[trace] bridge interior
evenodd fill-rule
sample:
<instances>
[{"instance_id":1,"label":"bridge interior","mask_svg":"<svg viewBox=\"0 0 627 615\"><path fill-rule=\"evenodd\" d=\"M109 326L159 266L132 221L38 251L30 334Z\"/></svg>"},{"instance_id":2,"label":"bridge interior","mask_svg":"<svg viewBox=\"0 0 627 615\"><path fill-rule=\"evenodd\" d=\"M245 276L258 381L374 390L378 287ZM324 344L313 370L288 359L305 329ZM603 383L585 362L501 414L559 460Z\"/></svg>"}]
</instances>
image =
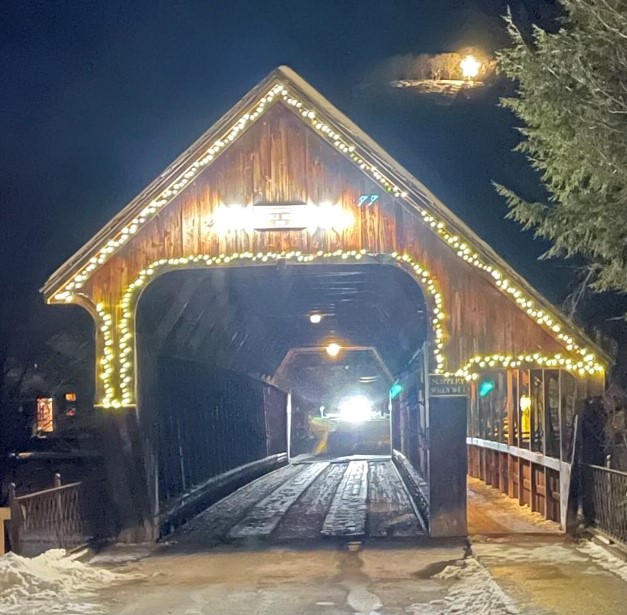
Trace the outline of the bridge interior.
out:
<instances>
[{"instance_id":1,"label":"bridge interior","mask_svg":"<svg viewBox=\"0 0 627 615\"><path fill-rule=\"evenodd\" d=\"M260 459L289 451L292 464L250 484L197 518L211 527L210 538L240 538L251 535L302 538L342 535L416 535L425 531L425 521L416 506L415 481L405 480L391 459L392 446L400 450L416 442L399 415L390 421L390 390L409 374L415 390L416 373L423 369L422 352L427 336L427 308L421 288L409 274L394 265L381 264L276 265L168 272L149 285L139 300L137 320L139 419L156 445L158 489L155 497L161 510L212 478ZM329 353L330 343L340 346L336 356ZM368 416L362 416L365 401Z\"/></svg>"}]
</instances>

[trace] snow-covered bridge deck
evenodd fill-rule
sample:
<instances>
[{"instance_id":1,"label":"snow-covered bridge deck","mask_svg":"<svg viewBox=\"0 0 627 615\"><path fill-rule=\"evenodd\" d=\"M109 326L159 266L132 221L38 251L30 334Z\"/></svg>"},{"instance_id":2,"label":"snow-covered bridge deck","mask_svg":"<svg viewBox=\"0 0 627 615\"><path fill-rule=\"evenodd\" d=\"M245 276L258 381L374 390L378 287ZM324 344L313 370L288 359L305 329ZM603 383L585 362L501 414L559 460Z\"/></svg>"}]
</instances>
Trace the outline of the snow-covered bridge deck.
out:
<instances>
[{"instance_id":1,"label":"snow-covered bridge deck","mask_svg":"<svg viewBox=\"0 0 627 615\"><path fill-rule=\"evenodd\" d=\"M351 460L318 461L288 465L245 486L206 510L178 530L174 538L180 544L213 544L217 542L256 538L281 541L285 540L352 537L416 537L424 534L424 524L392 460L359 458Z\"/></svg>"}]
</instances>

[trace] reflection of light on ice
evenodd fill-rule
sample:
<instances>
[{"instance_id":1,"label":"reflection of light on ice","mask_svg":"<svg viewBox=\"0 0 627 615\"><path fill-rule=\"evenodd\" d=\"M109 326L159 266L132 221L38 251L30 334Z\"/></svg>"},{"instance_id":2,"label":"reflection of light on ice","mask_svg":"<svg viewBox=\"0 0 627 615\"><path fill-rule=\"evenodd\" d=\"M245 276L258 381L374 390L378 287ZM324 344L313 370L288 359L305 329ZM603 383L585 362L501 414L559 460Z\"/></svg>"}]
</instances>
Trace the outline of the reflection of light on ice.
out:
<instances>
[{"instance_id":1,"label":"reflection of light on ice","mask_svg":"<svg viewBox=\"0 0 627 615\"><path fill-rule=\"evenodd\" d=\"M354 396L344 399L339 405L339 418L344 421L349 422L362 422L367 421L373 418L372 405L371 401L366 396Z\"/></svg>"}]
</instances>

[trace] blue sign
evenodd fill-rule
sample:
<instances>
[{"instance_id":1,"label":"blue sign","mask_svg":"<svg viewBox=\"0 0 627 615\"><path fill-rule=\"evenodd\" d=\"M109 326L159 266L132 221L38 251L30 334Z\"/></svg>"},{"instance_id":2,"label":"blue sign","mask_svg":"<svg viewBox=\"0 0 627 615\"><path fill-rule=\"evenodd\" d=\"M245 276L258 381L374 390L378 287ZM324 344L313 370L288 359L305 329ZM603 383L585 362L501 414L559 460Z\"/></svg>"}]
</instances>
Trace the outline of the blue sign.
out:
<instances>
[{"instance_id":1,"label":"blue sign","mask_svg":"<svg viewBox=\"0 0 627 615\"><path fill-rule=\"evenodd\" d=\"M358 207L370 207L379 200L379 194L364 194L359 197L358 202Z\"/></svg>"}]
</instances>

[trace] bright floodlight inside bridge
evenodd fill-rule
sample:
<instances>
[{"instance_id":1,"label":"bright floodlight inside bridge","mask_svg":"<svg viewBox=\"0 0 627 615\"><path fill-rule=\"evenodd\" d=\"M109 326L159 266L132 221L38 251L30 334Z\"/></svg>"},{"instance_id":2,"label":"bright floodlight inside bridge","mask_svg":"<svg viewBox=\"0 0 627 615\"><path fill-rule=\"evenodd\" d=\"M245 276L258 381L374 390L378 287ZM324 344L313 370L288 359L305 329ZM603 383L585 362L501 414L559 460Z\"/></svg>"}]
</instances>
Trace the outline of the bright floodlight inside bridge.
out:
<instances>
[{"instance_id":1,"label":"bright floodlight inside bridge","mask_svg":"<svg viewBox=\"0 0 627 615\"><path fill-rule=\"evenodd\" d=\"M333 342L333 343L328 344L326 347L326 351L329 356L333 357L337 357L342 347L338 344Z\"/></svg>"},{"instance_id":2,"label":"bright floodlight inside bridge","mask_svg":"<svg viewBox=\"0 0 627 615\"><path fill-rule=\"evenodd\" d=\"M463 77L467 79L473 79L477 77L479 73L481 67L481 63L472 55L468 55L464 57L460 64L462 71Z\"/></svg>"},{"instance_id":3,"label":"bright floodlight inside bridge","mask_svg":"<svg viewBox=\"0 0 627 615\"><path fill-rule=\"evenodd\" d=\"M339 405L339 416L341 420L348 422L355 422L355 423L367 421L372 418L372 402L366 397L361 395L349 397L341 401Z\"/></svg>"}]
</instances>

